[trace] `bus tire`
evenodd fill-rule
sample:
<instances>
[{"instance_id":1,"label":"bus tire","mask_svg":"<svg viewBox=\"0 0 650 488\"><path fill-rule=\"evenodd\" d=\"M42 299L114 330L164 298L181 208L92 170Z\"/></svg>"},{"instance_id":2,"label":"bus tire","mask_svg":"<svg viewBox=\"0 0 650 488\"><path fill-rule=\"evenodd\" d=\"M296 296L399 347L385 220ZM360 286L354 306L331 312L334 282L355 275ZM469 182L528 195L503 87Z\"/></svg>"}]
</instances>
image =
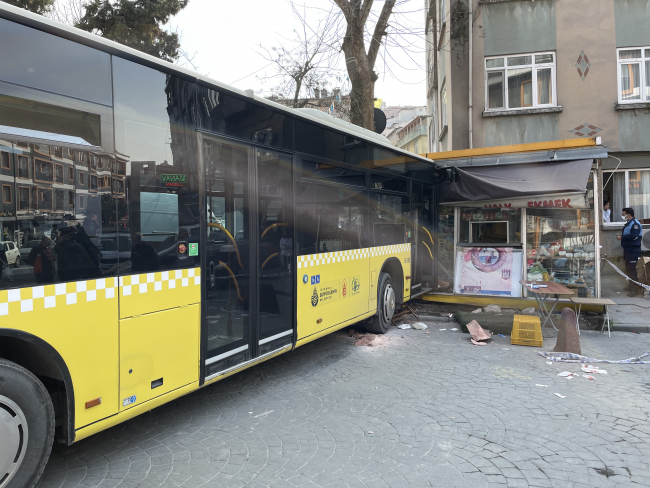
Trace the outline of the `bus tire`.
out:
<instances>
[{"instance_id":1,"label":"bus tire","mask_svg":"<svg viewBox=\"0 0 650 488\"><path fill-rule=\"evenodd\" d=\"M389 274L381 272L379 278L378 283L377 312L369 321L365 328L370 332L378 334L383 334L387 332L391 324L391 320L395 311L395 294L392 286L392 282Z\"/></svg>"},{"instance_id":2,"label":"bus tire","mask_svg":"<svg viewBox=\"0 0 650 488\"><path fill-rule=\"evenodd\" d=\"M2 440L0 447L0 488L33 488L41 478L52 448L55 428L55 414L50 395L39 379L28 370L10 361L0 359L0 436Z\"/></svg>"}]
</instances>

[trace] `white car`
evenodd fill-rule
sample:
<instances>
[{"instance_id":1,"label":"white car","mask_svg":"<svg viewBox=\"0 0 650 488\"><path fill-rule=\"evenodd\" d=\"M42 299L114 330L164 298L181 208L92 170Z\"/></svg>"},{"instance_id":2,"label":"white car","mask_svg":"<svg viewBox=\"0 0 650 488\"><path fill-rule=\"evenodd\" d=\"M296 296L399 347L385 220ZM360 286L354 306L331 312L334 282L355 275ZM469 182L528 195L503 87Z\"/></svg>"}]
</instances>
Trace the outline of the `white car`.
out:
<instances>
[{"instance_id":1,"label":"white car","mask_svg":"<svg viewBox=\"0 0 650 488\"><path fill-rule=\"evenodd\" d=\"M0 245L2 245L4 250L8 265L12 265L17 268L20 264L21 261L19 249L15 242L9 241L0 241Z\"/></svg>"}]
</instances>

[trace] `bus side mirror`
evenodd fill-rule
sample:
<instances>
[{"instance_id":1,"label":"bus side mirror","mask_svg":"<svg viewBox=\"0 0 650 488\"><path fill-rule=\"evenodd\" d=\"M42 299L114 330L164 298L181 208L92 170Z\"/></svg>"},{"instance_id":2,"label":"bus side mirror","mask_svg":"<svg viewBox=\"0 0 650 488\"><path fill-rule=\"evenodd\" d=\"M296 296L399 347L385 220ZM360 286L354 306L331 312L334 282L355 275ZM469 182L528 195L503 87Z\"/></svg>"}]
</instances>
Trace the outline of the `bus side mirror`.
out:
<instances>
[{"instance_id":1,"label":"bus side mirror","mask_svg":"<svg viewBox=\"0 0 650 488\"><path fill-rule=\"evenodd\" d=\"M444 181L451 182L453 182L455 178L455 170L452 168L447 168L445 171L445 176Z\"/></svg>"}]
</instances>

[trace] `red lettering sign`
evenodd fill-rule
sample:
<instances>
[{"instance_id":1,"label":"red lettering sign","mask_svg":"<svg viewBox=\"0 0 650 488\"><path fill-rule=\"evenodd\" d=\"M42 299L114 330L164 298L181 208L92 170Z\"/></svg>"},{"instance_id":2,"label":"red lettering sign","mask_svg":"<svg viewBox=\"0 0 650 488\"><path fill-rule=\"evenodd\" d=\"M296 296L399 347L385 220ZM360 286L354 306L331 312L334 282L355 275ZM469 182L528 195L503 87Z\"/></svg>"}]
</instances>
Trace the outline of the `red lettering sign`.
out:
<instances>
[{"instance_id":1,"label":"red lettering sign","mask_svg":"<svg viewBox=\"0 0 650 488\"><path fill-rule=\"evenodd\" d=\"M532 208L536 207L547 208L573 208L570 203L572 199L558 199L554 200L532 201L527 202L527 207Z\"/></svg>"}]
</instances>

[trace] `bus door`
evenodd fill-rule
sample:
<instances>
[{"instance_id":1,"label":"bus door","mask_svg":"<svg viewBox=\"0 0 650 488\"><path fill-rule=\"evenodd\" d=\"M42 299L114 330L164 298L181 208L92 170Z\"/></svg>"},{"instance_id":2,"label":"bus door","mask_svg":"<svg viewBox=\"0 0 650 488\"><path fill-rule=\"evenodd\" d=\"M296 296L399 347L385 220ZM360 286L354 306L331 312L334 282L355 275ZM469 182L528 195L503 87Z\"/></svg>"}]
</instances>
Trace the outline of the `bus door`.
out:
<instances>
[{"instance_id":1,"label":"bus door","mask_svg":"<svg viewBox=\"0 0 650 488\"><path fill-rule=\"evenodd\" d=\"M411 215L413 226L411 240L412 266L411 298L432 290L433 272L432 204L433 192L433 186L413 181L412 186L412 206Z\"/></svg>"},{"instance_id":2,"label":"bus door","mask_svg":"<svg viewBox=\"0 0 650 488\"><path fill-rule=\"evenodd\" d=\"M203 255L204 295L202 299L204 379L209 380L255 358L291 343L293 334L293 270L291 265L293 234L291 156L224 139L202 135L202 161L205 177L205 215Z\"/></svg>"}]
</instances>

